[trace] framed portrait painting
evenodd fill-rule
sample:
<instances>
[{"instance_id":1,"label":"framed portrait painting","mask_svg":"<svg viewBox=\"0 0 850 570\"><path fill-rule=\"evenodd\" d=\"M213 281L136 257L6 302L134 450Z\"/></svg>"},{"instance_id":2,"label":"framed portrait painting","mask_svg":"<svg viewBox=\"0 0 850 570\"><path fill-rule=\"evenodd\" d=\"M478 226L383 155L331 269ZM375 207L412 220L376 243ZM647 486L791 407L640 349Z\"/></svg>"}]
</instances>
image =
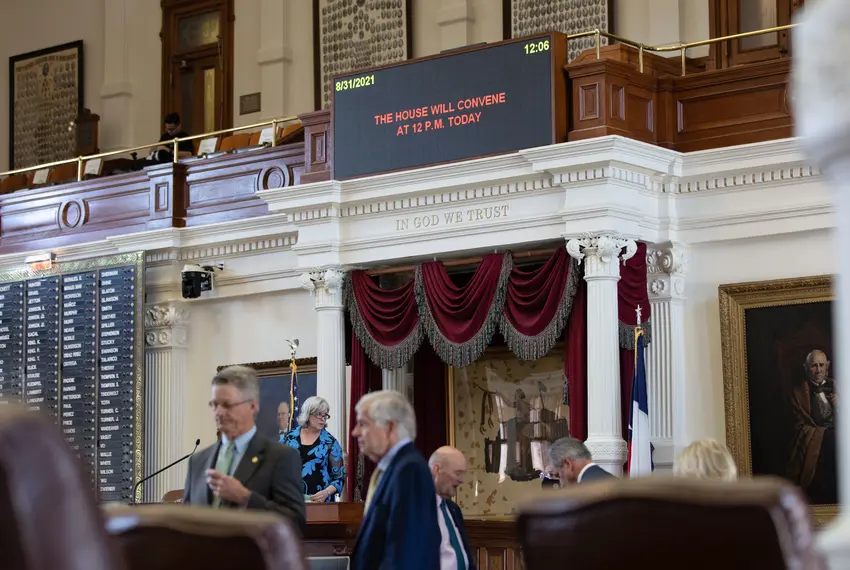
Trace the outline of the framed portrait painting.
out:
<instances>
[{"instance_id":1,"label":"framed portrait painting","mask_svg":"<svg viewBox=\"0 0 850 570\"><path fill-rule=\"evenodd\" d=\"M458 489L456 501L466 516L478 518L510 518L517 505L542 491L541 473L548 471L548 447L550 442L569 434L569 407L563 403L564 365L563 346L556 346L548 355L535 361L521 362L507 349L488 349L481 358L464 368L448 367L447 408L449 443L463 452L468 462L468 474L463 485Z\"/></svg>"},{"instance_id":2,"label":"framed portrait painting","mask_svg":"<svg viewBox=\"0 0 850 570\"><path fill-rule=\"evenodd\" d=\"M784 477L802 489L812 506L817 524L827 523L838 511L836 449L836 413L840 414L834 379L837 368L844 364L835 350L832 316L832 278L828 276L813 277L724 285L719 288L727 443L742 475L770 475Z\"/></svg>"},{"instance_id":3,"label":"framed portrait painting","mask_svg":"<svg viewBox=\"0 0 850 570\"><path fill-rule=\"evenodd\" d=\"M74 130L69 127L83 110L83 41L73 42L11 57L9 61L9 155L10 168L15 169L71 158L76 154L76 136Z\"/></svg>"},{"instance_id":4,"label":"framed portrait painting","mask_svg":"<svg viewBox=\"0 0 850 570\"><path fill-rule=\"evenodd\" d=\"M259 433L276 441L284 430L281 424L285 422L285 418L280 418L278 412L281 403L289 403L290 399L291 375L290 360L282 360L240 364L256 370L260 387L260 400L256 423ZM308 398L316 395L316 362L316 358L296 359L297 396L301 403ZM294 429L296 423L296 418L291 418L291 425ZM227 366L219 366L219 371Z\"/></svg>"}]
</instances>

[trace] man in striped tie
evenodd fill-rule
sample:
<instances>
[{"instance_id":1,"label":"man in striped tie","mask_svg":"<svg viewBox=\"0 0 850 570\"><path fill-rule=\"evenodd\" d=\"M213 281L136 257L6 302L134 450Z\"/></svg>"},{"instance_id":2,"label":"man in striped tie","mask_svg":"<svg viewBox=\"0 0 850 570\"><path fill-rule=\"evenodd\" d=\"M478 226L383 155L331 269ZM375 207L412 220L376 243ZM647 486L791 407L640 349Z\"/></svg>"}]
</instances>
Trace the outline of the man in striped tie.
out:
<instances>
[{"instance_id":1,"label":"man in striped tie","mask_svg":"<svg viewBox=\"0 0 850 570\"><path fill-rule=\"evenodd\" d=\"M365 510L352 557L353 570L393 569L416 570L440 570L440 533L434 499L436 491L426 461L413 444L416 433L416 421L413 408L401 393L392 391L378 391L365 395L356 405L357 421L353 434L357 440L361 453L377 464L369 486L364 506Z\"/></svg>"},{"instance_id":2,"label":"man in striped tie","mask_svg":"<svg viewBox=\"0 0 850 570\"><path fill-rule=\"evenodd\" d=\"M462 484L467 471L467 462L462 452L452 446L443 446L435 451L429 459L429 463L437 494L437 515L442 539L440 547L440 570L475 570L475 561L468 543L462 513L458 505L451 500L456 494L458 487Z\"/></svg>"}]
</instances>

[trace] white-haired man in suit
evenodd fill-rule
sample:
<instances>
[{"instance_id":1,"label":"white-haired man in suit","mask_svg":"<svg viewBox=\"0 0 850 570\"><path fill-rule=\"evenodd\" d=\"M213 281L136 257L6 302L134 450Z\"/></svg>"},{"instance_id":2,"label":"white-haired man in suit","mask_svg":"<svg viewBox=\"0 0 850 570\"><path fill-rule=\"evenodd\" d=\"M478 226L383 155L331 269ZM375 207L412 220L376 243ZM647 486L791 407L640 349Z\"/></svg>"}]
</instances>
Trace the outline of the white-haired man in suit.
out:
<instances>
[{"instance_id":1,"label":"white-haired man in suit","mask_svg":"<svg viewBox=\"0 0 850 570\"><path fill-rule=\"evenodd\" d=\"M550 463L557 472L562 485L569 483L586 483L615 477L593 462L591 454L583 442L568 436L559 439L551 444L548 451Z\"/></svg>"}]
</instances>

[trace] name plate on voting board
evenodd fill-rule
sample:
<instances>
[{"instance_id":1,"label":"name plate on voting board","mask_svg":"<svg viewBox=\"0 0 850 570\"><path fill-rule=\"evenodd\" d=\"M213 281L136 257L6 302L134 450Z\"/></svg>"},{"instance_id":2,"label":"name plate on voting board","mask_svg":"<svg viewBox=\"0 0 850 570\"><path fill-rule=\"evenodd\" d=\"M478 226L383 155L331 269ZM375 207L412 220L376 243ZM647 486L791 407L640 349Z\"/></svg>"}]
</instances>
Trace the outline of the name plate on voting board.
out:
<instances>
[{"instance_id":1,"label":"name plate on voting board","mask_svg":"<svg viewBox=\"0 0 850 570\"><path fill-rule=\"evenodd\" d=\"M59 425L68 443L86 467L93 487L100 502L130 501L134 484L141 478L144 363L143 305L144 253L137 252L108 257L57 264L44 271L16 270L0 274L0 405L21 404L30 411L44 414Z\"/></svg>"}]
</instances>

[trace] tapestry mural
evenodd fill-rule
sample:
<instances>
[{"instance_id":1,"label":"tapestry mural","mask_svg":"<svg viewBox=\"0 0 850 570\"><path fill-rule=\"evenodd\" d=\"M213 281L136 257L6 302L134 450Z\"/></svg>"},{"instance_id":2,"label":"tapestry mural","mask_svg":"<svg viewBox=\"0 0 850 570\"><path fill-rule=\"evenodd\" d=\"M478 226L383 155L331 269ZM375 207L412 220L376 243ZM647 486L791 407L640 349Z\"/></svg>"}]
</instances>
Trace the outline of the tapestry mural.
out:
<instances>
[{"instance_id":1,"label":"tapestry mural","mask_svg":"<svg viewBox=\"0 0 850 570\"><path fill-rule=\"evenodd\" d=\"M449 380L450 442L464 453L469 464L464 484L458 489L457 502L466 516L502 517L510 515L518 503L542 490L540 474L547 471L547 455L549 443L569 434L569 406L563 402L562 393L564 356L560 348L543 358L532 361L521 361L508 351L489 351L479 360L463 368L453 368Z\"/></svg>"}]
</instances>

